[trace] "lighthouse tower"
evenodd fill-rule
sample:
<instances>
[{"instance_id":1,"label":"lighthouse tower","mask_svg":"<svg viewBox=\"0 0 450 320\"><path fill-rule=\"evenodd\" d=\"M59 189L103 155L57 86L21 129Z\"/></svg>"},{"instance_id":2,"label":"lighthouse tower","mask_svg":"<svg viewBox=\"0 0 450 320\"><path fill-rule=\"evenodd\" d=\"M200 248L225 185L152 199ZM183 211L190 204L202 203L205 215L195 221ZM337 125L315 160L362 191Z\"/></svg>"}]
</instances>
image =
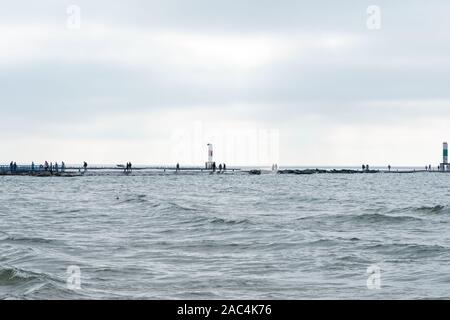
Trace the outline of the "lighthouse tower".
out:
<instances>
[{"instance_id":1,"label":"lighthouse tower","mask_svg":"<svg viewBox=\"0 0 450 320\"><path fill-rule=\"evenodd\" d=\"M448 156L448 144L449 143L445 142L443 144L443 163L441 163L440 168L441 171L447 171L449 169Z\"/></svg>"},{"instance_id":2,"label":"lighthouse tower","mask_svg":"<svg viewBox=\"0 0 450 320\"><path fill-rule=\"evenodd\" d=\"M214 165L213 156L213 145L210 143L207 144L208 148L208 160L205 164L205 168L208 169L213 169L213 163Z\"/></svg>"}]
</instances>

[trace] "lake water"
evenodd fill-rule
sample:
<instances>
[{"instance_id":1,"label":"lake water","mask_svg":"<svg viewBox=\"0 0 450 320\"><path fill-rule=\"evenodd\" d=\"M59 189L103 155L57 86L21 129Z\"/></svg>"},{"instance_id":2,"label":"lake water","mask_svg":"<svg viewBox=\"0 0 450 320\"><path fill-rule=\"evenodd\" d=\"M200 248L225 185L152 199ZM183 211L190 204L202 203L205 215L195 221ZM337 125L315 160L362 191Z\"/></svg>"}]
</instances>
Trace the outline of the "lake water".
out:
<instances>
[{"instance_id":1,"label":"lake water","mask_svg":"<svg viewBox=\"0 0 450 320\"><path fill-rule=\"evenodd\" d=\"M240 173L220 175L199 174L149 173L136 172L132 175L106 174L78 177L28 177L0 176L0 298L7 299L142 299L342 299L450 298L450 175L438 173L390 174L347 174L284 175L266 174L256 176ZM380 271L370 276L367 269Z\"/></svg>"}]
</instances>

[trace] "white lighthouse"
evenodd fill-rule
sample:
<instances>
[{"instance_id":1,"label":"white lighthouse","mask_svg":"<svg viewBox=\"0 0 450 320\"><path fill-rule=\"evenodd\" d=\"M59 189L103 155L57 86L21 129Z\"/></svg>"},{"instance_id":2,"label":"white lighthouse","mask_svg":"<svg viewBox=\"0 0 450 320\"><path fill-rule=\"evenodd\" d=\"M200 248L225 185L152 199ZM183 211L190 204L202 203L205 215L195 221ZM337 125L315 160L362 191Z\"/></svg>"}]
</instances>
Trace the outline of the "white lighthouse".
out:
<instances>
[{"instance_id":1,"label":"white lighthouse","mask_svg":"<svg viewBox=\"0 0 450 320\"><path fill-rule=\"evenodd\" d=\"M206 169L213 169L213 163L214 165L213 156L213 145L210 143L207 144L208 150L208 160L205 165Z\"/></svg>"}]
</instances>

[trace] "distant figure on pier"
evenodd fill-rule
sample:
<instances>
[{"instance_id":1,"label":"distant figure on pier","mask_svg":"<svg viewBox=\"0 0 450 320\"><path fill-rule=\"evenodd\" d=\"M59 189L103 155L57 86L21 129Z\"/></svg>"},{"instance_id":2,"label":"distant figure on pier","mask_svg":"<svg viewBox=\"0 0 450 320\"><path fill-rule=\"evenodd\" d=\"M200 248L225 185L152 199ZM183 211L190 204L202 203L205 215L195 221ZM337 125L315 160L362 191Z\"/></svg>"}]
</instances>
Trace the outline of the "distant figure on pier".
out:
<instances>
[{"instance_id":1,"label":"distant figure on pier","mask_svg":"<svg viewBox=\"0 0 450 320\"><path fill-rule=\"evenodd\" d=\"M391 169L391 165L388 165L388 170L390 173Z\"/></svg>"},{"instance_id":2,"label":"distant figure on pier","mask_svg":"<svg viewBox=\"0 0 450 320\"><path fill-rule=\"evenodd\" d=\"M45 171L48 171L49 167L49 165L47 161L45 161L44 168Z\"/></svg>"},{"instance_id":3,"label":"distant figure on pier","mask_svg":"<svg viewBox=\"0 0 450 320\"><path fill-rule=\"evenodd\" d=\"M59 170L58 166L58 164L56 161L55 163L55 172L58 173L58 168Z\"/></svg>"},{"instance_id":4,"label":"distant figure on pier","mask_svg":"<svg viewBox=\"0 0 450 320\"><path fill-rule=\"evenodd\" d=\"M213 172L216 172L216 164L214 161L212 166Z\"/></svg>"},{"instance_id":5,"label":"distant figure on pier","mask_svg":"<svg viewBox=\"0 0 450 320\"><path fill-rule=\"evenodd\" d=\"M17 164L18 163L14 162L13 167L14 172L17 172Z\"/></svg>"},{"instance_id":6,"label":"distant figure on pier","mask_svg":"<svg viewBox=\"0 0 450 320\"><path fill-rule=\"evenodd\" d=\"M429 166L429 170L431 173L432 169L432 166L430 164Z\"/></svg>"},{"instance_id":7,"label":"distant figure on pier","mask_svg":"<svg viewBox=\"0 0 450 320\"><path fill-rule=\"evenodd\" d=\"M31 171L34 172L35 170L35 166L34 162L32 162L31 167Z\"/></svg>"},{"instance_id":8,"label":"distant figure on pier","mask_svg":"<svg viewBox=\"0 0 450 320\"><path fill-rule=\"evenodd\" d=\"M176 165L176 171L177 173L180 169L180 166L178 162Z\"/></svg>"},{"instance_id":9,"label":"distant figure on pier","mask_svg":"<svg viewBox=\"0 0 450 320\"><path fill-rule=\"evenodd\" d=\"M61 166L61 172L65 172L65 165L64 161L62 161Z\"/></svg>"},{"instance_id":10,"label":"distant figure on pier","mask_svg":"<svg viewBox=\"0 0 450 320\"><path fill-rule=\"evenodd\" d=\"M222 171L222 164L219 164L219 173L223 172Z\"/></svg>"},{"instance_id":11,"label":"distant figure on pier","mask_svg":"<svg viewBox=\"0 0 450 320\"><path fill-rule=\"evenodd\" d=\"M226 169L226 164L224 162L223 166L223 170L225 173Z\"/></svg>"},{"instance_id":12,"label":"distant figure on pier","mask_svg":"<svg viewBox=\"0 0 450 320\"><path fill-rule=\"evenodd\" d=\"M367 163L366 167L367 173L369 170L369 165Z\"/></svg>"},{"instance_id":13,"label":"distant figure on pier","mask_svg":"<svg viewBox=\"0 0 450 320\"><path fill-rule=\"evenodd\" d=\"M362 171L365 171L366 168L365 165L362 165Z\"/></svg>"},{"instance_id":14,"label":"distant figure on pier","mask_svg":"<svg viewBox=\"0 0 450 320\"><path fill-rule=\"evenodd\" d=\"M86 163L88 162L84 162L83 166L85 173L87 170L88 164Z\"/></svg>"},{"instance_id":15,"label":"distant figure on pier","mask_svg":"<svg viewBox=\"0 0 450 320\"><path fill-rule=\"evenodd\" d=\"M14 164L12 160L10 163L10 172L12 173L14 169Z\"/></svg>"},{"instance_id":16,"label":"distant figure on pier","mask_svg":"<svg viewBox=\"0 0 450 320\"><path fill-rule=\"evenodd\" d=\"M133 163L129 162L129 171L132 172L132 164Z\"/></svg>"},{"instance_id":17,"label":"distant figure on pier","mask_svg":"<svg viewBox=\"0 0 450 320\"><path fill-rule=\"evenodd\" d=\"M49 166L50 170L50 173L53 174L53 164L51 161Z\"/></svg>"}]
</instances>

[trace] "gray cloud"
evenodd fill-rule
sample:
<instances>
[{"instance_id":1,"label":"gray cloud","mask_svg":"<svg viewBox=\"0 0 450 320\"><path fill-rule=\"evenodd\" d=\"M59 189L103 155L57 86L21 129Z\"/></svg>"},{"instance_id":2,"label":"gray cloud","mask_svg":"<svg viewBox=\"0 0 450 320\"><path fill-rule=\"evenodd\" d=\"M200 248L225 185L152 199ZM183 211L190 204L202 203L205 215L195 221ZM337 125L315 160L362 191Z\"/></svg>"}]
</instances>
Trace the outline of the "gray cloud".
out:
<instances>
[{"instance_id":1,"label":"gray cloud","mask_svg":"<svg viewBox=\"0 0 450 320\"><path fill-rule=\"evenodd\" d=\"M97 131L92 125L82 130L87 117L93 122L126 114L142 114L183 112L205 107L212 116L220 117L232 109L230 119L252 120L263 126L273 126L293 133L300 119L312 119L314 136L320 137L321 128L346 125L392 126L410 121L435 121L437 117L450 117L448 82L450 78L449 45L450 23L446 16L450 6L446 1L436 1L426 6L422 1L377 1L382 11L382 30L368 31L365 24L368 1L282 1L250 0L237 2L196 0L192 1L96 1L46 1L33 3L22 1L4 4L0 14L4 39L0 41L0 87L2 91L3 134L10 135L38 134L43 137L71 135L58 129L64 124L79 138L117 139L114 130L118 123ZM79 32L65 30L66 6L77 3L82 9L82 27ZM136 138L144 134L145 122L136 127L134 120L120 124L120 137ZM164 140L165 135L155 129L154 136ZM290 153L288 162L296 162L295 156ZM445 139L436 134L436 140Z\"/></svg>"}]
</instances>

